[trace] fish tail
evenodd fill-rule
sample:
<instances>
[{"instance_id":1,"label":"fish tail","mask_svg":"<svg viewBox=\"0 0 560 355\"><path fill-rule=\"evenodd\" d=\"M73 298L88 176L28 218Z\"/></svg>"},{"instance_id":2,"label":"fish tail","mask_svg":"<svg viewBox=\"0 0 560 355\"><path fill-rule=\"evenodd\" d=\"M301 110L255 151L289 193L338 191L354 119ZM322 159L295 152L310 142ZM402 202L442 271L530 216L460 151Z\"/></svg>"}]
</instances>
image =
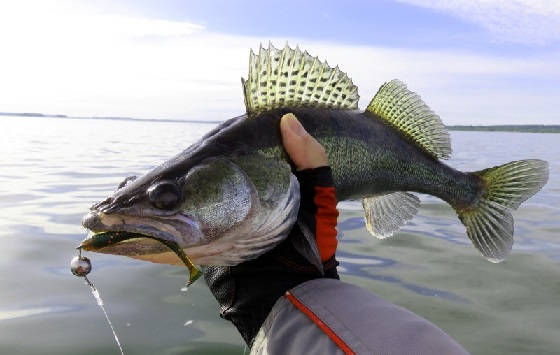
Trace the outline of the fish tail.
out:
<instances>
[{"instance_id":1,"label":"fish tail","mask_svg":"<svg viewBox=\"0 0 560 355\"><path fill-rule=\"evenodd\" d=\"M468 236L476 248L491 262L496 263L503 261L511 250L513 243L513 236L514 224L511 212L541 189L548 180L548 162L540 160L533 159L516 161L472 173L481 178L484 186L484 190L480 198L472 205L465 208L455 208L461 221L466 227Z\"/></svg>"}]
</instances>

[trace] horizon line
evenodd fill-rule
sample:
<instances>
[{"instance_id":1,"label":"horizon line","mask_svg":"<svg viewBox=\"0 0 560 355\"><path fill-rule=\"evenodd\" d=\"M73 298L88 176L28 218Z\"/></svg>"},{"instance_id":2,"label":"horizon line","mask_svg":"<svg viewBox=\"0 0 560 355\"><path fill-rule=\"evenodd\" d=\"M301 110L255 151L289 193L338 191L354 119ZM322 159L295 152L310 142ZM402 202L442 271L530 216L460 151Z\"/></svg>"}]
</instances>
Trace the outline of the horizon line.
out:
<instances>
[{"instance_id":1,"label":"horizon line","mask_svg":"<svg viewBox=\"0 0 560 355\"><path fill-rule=\"evenodd\" d=\"M227 121L225 120L201 120L187 119L141 118L114 116L69 116L62 114L49 114L26 112L15 113L9 112L0 112L0 116L31 117L53 118L72 119L89 119L104 120L127 121L150 122L182 123L194 123L217 124ZM544 124L532 123L530 124L497 124L491 125L469 124L444 124L446 128L483 127L527 127L532 126L549 127L560 127L560 124Z\"/></svg>"}]
</instances>

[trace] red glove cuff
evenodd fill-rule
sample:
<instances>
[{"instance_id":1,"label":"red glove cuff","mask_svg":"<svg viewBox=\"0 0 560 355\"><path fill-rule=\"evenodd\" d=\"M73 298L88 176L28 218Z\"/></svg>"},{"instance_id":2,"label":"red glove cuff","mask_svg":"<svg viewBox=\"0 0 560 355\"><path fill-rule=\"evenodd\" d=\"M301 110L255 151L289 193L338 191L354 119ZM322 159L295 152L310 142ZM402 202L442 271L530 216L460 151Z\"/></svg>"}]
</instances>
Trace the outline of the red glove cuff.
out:
<instances>
[{"instance_id":1,"label":"red glove cuff","mask_svg":"<svg viewBox=\"0 0 560 355\"><path fill-rule=\"evenodd\" d=\"M336 228L337 224L337 220L339 213L336 207L337 202L335 195L335 189L333 186L327 187L314 186L315 191L314 202L317 208L315 216L316 224L316 240L322 263L334 256L337 246L337 232Z\"/></svg>"}]
</instances>

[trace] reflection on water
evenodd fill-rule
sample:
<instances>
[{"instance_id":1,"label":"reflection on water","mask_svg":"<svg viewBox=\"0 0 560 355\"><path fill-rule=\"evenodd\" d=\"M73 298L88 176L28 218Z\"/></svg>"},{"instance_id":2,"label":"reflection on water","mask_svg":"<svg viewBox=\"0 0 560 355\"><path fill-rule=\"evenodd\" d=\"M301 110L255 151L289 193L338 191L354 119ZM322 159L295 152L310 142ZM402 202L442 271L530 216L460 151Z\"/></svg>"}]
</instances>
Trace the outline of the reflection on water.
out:
<instances>
[{"instance_id":1,"label":"reflection on water","mask_svg":"<svg viewBox=\"0 0 560 355\"><path fill-rule=\"evenodd\" d=\"M451 132L455 158L449 164L464 170L477 170L516 159L541 158L551 162L551 178L545 189L514 213L516 230L514 252L504 263L495 265L485 261L471 245L453 210L435 198L421 195L422 206L417 216L392 238L381 241L372 238L365 229L360 202L342 202L339 228L341 273L344 280L360 285L435 322L474 354L555 354L560 347L560 302L558 296L560 292L560 191L557 135L543 134ZM116 353L112 335L88 290L68 271L68 263L84 233L80 223L81 217L93 202L105 197L125 176L139 175L185 148L214 126L194 123L142 122L5 117L1 120L5 133L0 143L0 237L2 244L0 251L0 354L75 354L77 349L86 354ZM182 268L153 264L107 255L90 254L94 268L93 274L111 311L111 319L128 354L241 354L244 348L241 338L233 327L218 317L218 306L202 281L196 283L183 293L184 272Z\"/></svg>"},{"instance_id":2,"label":"reflection on water","mask_svg":"<svg viewBox=\"0 0 560 355\"><path fill-rule=\"evenodd\" d=\"M340 251L337 255L337 259L340 263L339 272L345 274L349 274L353 276L366 278L372 280L396 284L420 295L439 297L452 301L463 302L469 302L466 298L459 296L447 291L432 289L416 284L406 282L394 276L390 276L370 271L370 267L389 267L394 265L396 261L388 259L371 256L366 257L356 254Z\"/></svg>"},{"instance_id":3,"label":"reflection on water","mask_svg":"<svg viewBox=\"0 0 560 355\"><path fill-rule=\"evenodd\" d=\"M47 313L60 313L64 312L77 311L78 309L70 307L64 306L53 306L47 307L40 307L23 309L9 310L5 310L0 312L0 321L13 320L19 318L30 317L39 315Z\"/></svg>"}]
</instances>

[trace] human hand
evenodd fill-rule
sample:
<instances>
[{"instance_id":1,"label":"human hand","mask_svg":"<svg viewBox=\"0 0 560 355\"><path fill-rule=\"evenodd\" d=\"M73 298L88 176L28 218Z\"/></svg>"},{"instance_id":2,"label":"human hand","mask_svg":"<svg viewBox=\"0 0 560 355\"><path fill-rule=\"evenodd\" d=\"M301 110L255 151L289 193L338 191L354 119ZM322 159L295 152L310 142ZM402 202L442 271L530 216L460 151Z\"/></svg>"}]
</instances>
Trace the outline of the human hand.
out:
<instances>
[{"instance_id":1,"label":"human hand","mask_svg":"<svg viewBox=\"0 0 560 355\"><path fill-rule=\"evenodd\" d=\"M286 151L295 165L297 171L311 168L315 168L329 165L324 147L313 137L308 133L297 119L293 113L287 113L281 119L280 125L283 144Z\"/></svg>"}]
</instances>

